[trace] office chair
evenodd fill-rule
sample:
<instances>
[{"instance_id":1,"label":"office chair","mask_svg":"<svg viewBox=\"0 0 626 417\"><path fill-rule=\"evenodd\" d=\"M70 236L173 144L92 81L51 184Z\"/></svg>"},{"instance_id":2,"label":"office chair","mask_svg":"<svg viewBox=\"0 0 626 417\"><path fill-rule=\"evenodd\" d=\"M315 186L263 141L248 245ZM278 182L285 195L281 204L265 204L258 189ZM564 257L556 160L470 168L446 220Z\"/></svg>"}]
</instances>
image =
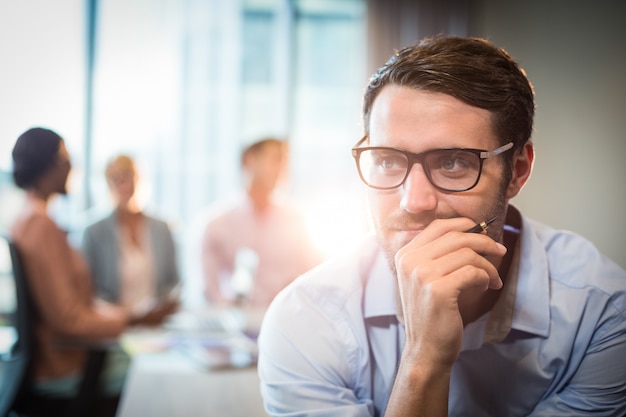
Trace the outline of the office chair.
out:
<instances>
[{"instance_id":1,"label":"office chair","mask_svg":"<svg viewBox=\"0 0 626 417\"><path fill-rule=\"evenodd\" d=\"M10 415L16 399L22 389L30 360L32 343L28 320L28 311L22 304L26 296L26 289L22 280L16 279L16 273L13 266L11 249L8 242L5 238L0 238L0 365L0 417L5 417Z\"/></svg>"},{"instance_id":2,"label":"office chair","mask_svg":"<svg viewBox=\"0 0 626 417\"><path fill-rule=\"evenodd\" d=\"M38 393L33 390L30 372L34 350L37 349L33 335L32 321L34 306L28 287L18 250L10 240L3 237L0 241L0 257L2 252L9 250L15 287L16 303L16 321L17 339L13 351L14 359L11 363L14 369L11 374L6 375L9 380L7 386L5 410L0 407L0 417L69 417L114 416L119 398L107 398L100 396L99 389L100 376L103 369L107 353L106 345L89 347L88 356L82 375L77 395L69 397L61 397L49 396ZM5 386L1 387L3 402L5 394Z\"/></svg>"}]
</instances>

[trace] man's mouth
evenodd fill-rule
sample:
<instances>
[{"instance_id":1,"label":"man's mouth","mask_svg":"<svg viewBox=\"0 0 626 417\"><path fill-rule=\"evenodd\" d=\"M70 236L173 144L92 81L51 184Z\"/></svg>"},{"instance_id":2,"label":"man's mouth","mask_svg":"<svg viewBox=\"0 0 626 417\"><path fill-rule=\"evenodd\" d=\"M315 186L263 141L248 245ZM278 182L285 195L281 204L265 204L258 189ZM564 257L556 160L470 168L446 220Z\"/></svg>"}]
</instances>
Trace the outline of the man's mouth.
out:
<instances>
[{"instance_id":1,"label":"man's mouth","mask_svg":"<svg viewBox=\"0 0 626 417\"><path fill-rule=\"evenodd\" d=\"M400 238L404 242L408 242L412 240L424 230L425 226L423 225L391 225L388 229L388 231Z\"/></svg>"}]
</instances>

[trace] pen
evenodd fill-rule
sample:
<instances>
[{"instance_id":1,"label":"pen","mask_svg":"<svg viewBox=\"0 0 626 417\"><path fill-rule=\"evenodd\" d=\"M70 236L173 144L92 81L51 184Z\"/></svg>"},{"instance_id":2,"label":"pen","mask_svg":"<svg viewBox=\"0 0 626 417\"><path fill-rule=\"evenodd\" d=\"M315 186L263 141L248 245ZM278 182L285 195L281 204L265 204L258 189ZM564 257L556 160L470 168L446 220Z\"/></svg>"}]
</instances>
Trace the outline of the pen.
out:
<instances>
[{"instance_id":1,"label":"pen","mask_svg":"<svg viewBox=\"0 0 626 417\"><path fill-rule=\"evenodd\" d=\"M480 233L484 231L487 231L488 226L492 223L497 219L497 216L495 216L490 219L486 221L483 221L477 224L473 227L465 231L467 233Z\"/></svg>"}]
</instances>

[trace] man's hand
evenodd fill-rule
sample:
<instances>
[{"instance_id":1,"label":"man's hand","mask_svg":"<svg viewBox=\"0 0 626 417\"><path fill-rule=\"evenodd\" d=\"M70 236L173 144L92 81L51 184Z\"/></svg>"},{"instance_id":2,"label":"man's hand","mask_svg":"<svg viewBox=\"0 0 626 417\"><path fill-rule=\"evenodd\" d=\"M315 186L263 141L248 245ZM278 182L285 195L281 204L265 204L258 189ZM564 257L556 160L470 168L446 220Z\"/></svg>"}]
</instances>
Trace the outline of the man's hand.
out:
<instances>
[{"instance_id":1,"label":"man's hand","mask_svg":"<svg viewBox=\"0 0 626 417\"><path fill-rule=\"evenodd\" d=\"M503 256L506 251L505 247L484 234L463 233L475 224L472 220L464 218L435 220L408 244L399 250L395 257L401 300L405 319L408 354L419 354L420 359L428 358L429 362L451 367L458 356L460 350L463 327L463 320L458 301L462 294L467 294L469 306L473 307L479 296L488 289L499 289L502 285L497 269L485 256Z\"/></svg>"},{"instance_id":2,"label":"man's hand","mask_svg":"<svg viewBox=\"0 0 626 417\"><path fill-rule=\"evenodd\" d=\"M507 249L484 234L468 233L463 232L476 224L467 217L434 221L410 242L397 252L395 259L399 289L406 330L406 340L396 380L389 403L387 415L447 415L447 403L451 368L460 353L464 321L463 313L479 307L480 298L487 289L499 289L502 285L497 269L485 256L502 257Z\"/></svg>"}]
</instances>

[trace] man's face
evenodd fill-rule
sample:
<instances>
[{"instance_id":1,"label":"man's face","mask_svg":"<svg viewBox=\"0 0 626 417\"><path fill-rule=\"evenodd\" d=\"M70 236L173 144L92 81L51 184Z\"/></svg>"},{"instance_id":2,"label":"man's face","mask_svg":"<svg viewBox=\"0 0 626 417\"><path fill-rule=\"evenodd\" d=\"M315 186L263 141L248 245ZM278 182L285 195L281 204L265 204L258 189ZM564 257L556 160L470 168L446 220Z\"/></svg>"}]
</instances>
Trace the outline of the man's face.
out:
<instances>
[{"instance_id":1,"label":"man's face","mask_svg":"<svg viewBox=\"0 0 626 417\"><path fill-rule=\"evenodd\" d=\"M250 177L254 187L258 189L262 189L269 193L276 187L281 178L284 173L286 158L285 148L281 144L268 143L256 154L249 155L245 163L245 167Z\"/></svg>"},{"instance_id":2,"label":"man's face","mask_svg":"<svg viewBox=\"0 0 626 417\"><path fill-rule=\"evenodd\" d=\"M471 190L453 193L440 191L431 184L425 175L422 167L418 162L413 166L404 184L393 190L369 189L370 209L375 230L391 266L395 270L394 256L397 251L409 242L436 218L469 217L478 223L496 215L500 218L489 230L494 239L500 240L501 228L507 201L502 183L503 169L502 156L484 160L480 182ZM415 153L444 148L471 148L492 150L501 145L492 131L490 111L470 106L446 94L419 91L411 88L394 85L388 85L380 92L373 105L370 120L370 146L393 147Z\"/></svg>"}]
</instances>

